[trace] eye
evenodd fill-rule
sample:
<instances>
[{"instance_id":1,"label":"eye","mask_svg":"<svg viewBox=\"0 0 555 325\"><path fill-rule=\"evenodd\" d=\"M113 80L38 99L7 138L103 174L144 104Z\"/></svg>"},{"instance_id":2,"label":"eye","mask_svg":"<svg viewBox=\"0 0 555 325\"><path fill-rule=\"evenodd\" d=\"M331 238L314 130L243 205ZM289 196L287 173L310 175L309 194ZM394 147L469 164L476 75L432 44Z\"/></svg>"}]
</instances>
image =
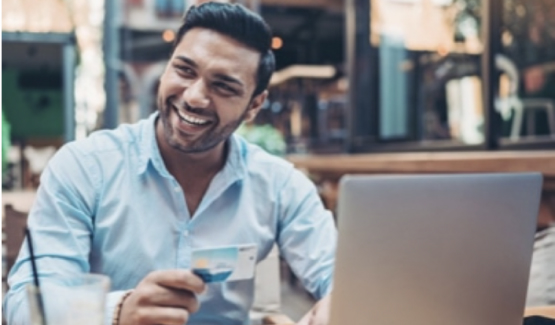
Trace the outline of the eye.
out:
<instances>
[{"instance_id":1,"label":"eye","mask_svg":"<svg viewBox=\"0 0 555 325\"><path fill-rule=\"evenodd\" d=\"M185 76L194 76L194 70L186 66L179 65L175 65L175 67L179 72L181 74Z\"/></svg>"},{"instance_id":2,"label":"eye","mask_svg":"<svg viewBox=\"0 0 555 325\"><path fill-rule=\"evenodd\" d=\"M238 92L236 90L225 83L221 82L217 82L213 84L220 90L226 93L234 94Z\"/></svg>"}]
</instances>

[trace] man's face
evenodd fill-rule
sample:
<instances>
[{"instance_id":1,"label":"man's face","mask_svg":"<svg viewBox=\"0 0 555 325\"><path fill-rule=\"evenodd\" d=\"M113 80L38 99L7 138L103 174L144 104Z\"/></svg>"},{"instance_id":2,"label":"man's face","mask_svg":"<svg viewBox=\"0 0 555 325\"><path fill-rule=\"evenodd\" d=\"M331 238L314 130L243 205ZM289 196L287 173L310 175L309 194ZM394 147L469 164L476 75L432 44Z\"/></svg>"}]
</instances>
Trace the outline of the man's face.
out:
<instances>
[{"instance_id":1,"label":"man's face","mask_svg":"<svg viewBox=\"0 0 555 325\"><path fill-rule=\"evenodd\" d=\"M208 29L193 28L184 35L175 50L160 80L158 103L165 141L173 148L185 153L195 153L208 151L227 139L244 120L252 120L262 105L266 97L266 92L252 98L256 85L256 76L260 54L229 37Z\"/></svg>"}]
</instances>

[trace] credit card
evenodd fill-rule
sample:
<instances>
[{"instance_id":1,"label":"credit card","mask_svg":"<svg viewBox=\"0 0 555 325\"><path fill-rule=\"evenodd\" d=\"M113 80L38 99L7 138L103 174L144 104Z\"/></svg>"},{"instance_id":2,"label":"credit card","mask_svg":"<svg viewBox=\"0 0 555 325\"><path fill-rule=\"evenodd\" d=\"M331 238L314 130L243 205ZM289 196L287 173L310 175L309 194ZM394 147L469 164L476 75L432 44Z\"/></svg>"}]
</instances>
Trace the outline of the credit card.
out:
<instances>
[{"instance_id":1,"label":"credit card","mask_svg":"<svg viewBox=\"0 0 555 325\"><path fill-rule=\"evenodd\" d=\"M257 247L254 243L249 245L242 245L219 247L195 249L192 252L192 271L200 277L207 283L242 280L254 278L254 274L257 257Z\"/></svg>"}]
</instances>

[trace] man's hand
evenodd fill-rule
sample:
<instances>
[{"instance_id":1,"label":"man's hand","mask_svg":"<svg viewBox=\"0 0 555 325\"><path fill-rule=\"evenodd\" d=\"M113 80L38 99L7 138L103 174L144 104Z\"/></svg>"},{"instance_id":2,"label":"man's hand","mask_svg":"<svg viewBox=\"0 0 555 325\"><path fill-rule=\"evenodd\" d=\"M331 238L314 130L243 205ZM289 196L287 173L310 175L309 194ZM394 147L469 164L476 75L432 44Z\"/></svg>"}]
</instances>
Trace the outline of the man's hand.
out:
<instances>
[{"instance_id":1,"label":"man's hand","mask_svg":"<svg viewBox=\"0 0 555 325\"><path fill-rule=\"evenodd\" d=\"M296 325L327 325L329 322L330 305L331 301L331 295L327 295L327 296L318 301L314 306Z\"/></svg>"},{"instance_id":2,"label":"man's hand","mask_svg":"<svg viewBox=\"0 0 555 325\"><path fill-rule=\"evenodd\" d=\"M205 289L205 284L201 279L190 271L186 270L166 270L162 271L155 271L149 274L141 281L130 295L125 299L121 308L119 323L121 325L151 325L155 324L172 325L182 325L187 322L191 314L198 310L199 304L195 294L201 294Z\"/></svg>"}]
</instances>

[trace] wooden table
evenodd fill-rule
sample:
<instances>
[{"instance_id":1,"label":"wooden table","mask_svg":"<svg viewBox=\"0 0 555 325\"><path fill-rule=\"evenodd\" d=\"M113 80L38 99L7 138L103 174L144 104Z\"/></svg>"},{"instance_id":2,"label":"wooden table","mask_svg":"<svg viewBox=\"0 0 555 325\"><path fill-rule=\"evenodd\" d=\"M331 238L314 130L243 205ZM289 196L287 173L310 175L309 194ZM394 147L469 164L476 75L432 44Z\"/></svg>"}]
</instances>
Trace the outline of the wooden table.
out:
<instances>
[{"instance_id":1,"label":"wooden table","mask_svg":"<svg viewBox=\"0 0 555 325\"><path fill-rule=\"evenodd\" d=\"M549 318L555 319L555 305L551 305L553 306L532 307L530 307L526 308L524 317L531 316L541 316Z\"/></svg>"},{"instance_id":2,"label":"wooden table","mask_svg":"<svg viewBox=\"0 0 555 325\"><path fill-rule=\"evenodd\" d=\"M320 185L323 199L328 208L334 210L337 199L337 182L344 174L402 174L425 173L469 173L492 172L519 172L532 171L542 173L544 179L542 199L539 220L540 224L555 221L555 151L486 151L482 152L437 152L411 153L332 155L291 155L286 158L297 167L306 171Z\"/></svg>"}]
</instances>

